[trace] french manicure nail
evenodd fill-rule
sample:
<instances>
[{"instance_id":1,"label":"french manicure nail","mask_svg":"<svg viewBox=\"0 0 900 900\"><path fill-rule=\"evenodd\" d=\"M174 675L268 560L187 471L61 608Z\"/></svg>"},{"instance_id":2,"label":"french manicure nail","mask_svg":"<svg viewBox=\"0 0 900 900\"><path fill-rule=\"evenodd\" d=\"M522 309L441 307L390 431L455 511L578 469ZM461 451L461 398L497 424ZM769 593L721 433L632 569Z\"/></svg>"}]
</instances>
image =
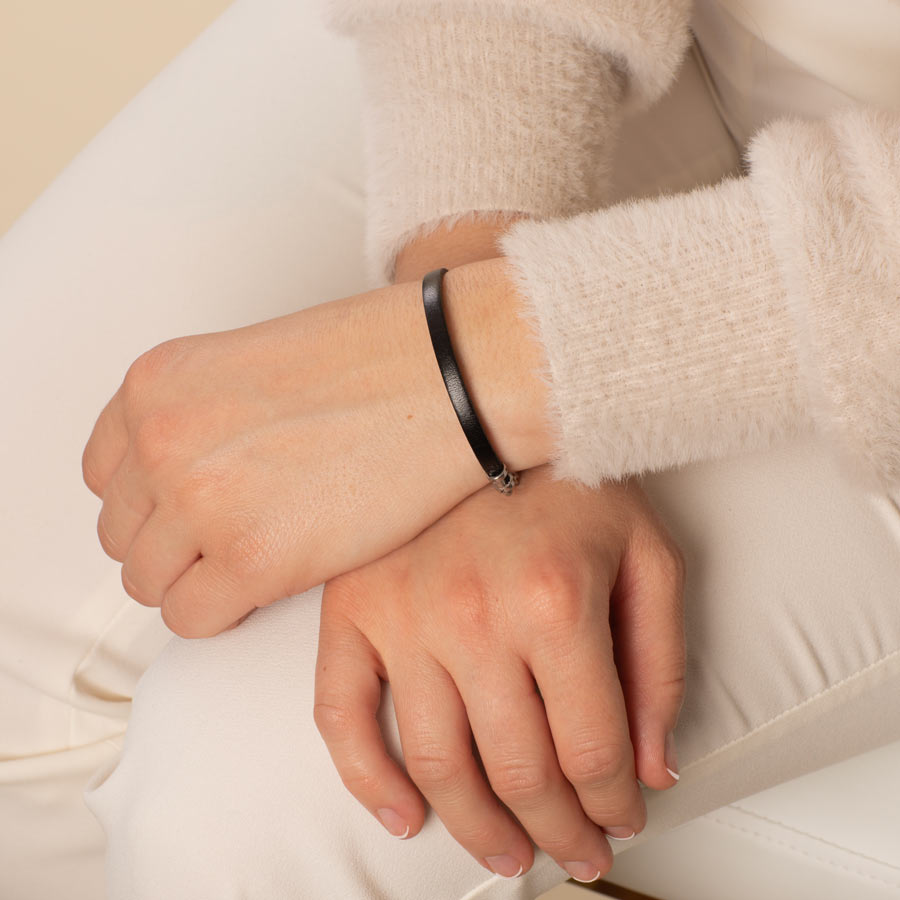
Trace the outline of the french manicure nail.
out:
<instances>
[{"instance_id":1,"label":"french manicure nail","mask_svg":"<svg viewBox=\"0 0 900 900\"><path fill-rule=\"evenodd\" d=\"M669 732L665 741L665 761L667 770L671 776L677 780L681 777L678 773L678 765L676 751L673 732Z\"/></svg>"},{"instance_id":2,"label":"french manicure nail","mask_svg":"<svg viewBox=\"0 0 900 900\"><path fill-rule=\"evenodd\" d=\"M409 826L393 809L387 808L378 808L377 813L384 826L392 835L401 839L406 839L409 833Z\"/></svg>"},{"instance_id":3,"label":"french manicure nail","mask_svg":"<svg viewBox=\"0 0 900 900\"><path fill-rule=\"evenodd\" d=\"M616 840L629 840L635 836L635 831L631 828L620 826L612 826L608 827L603 827L602 830L610 837Z\"/></svg>"},{"instance_id":4,"label":"french manicure nail","mask_svg":"<svg viewBox=\"0 0 900 900\"><path fill-rule=\"evenodd\" d=\"M573 879L582 883L588 883L596 880L600 875L600 869L593 864L583 861L567 861L563 863L563 867Z\"/></svg>"},{"instance_id":5,"label":"french manicure nail","mask_svg":"<svg viewBox=\"0 0 900 900\"><path fill-rule=\"evenodd\" d=\"M515 878L522 874L523 866L519 861L508 855L497 855L495 856L489 856L484 858L492 870L497 874L505 878Z\"/></svg>"}]
</instances>

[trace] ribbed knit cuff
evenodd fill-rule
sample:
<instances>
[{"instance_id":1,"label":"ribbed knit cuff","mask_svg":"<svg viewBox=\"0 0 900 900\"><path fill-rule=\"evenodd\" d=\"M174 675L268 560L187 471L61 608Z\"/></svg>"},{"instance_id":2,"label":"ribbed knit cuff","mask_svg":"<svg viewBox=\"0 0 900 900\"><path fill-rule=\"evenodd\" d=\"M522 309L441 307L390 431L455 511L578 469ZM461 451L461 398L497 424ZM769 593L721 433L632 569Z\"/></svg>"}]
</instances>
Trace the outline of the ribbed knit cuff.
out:
<instances>
[{"instance_id":1,"label":"ribbed knit cuff","mask_svg":"<svg viewBox=\"0 0 900 900\"><path fill-rule=\"evenodd\" d=\"M663 198L628 203L554 222L518 221L499 240L502 250L511 262L524 313L546 353L546 366L540 374L551 393L547 426L555 444L550 462L556 479L569 478L594 486L602 481L767 447L786 437L812 428L798 374L795 328L766 227L746 179L730 179L712 187Z\"/></svg>"},{"instance_id":2,"label":"ribbed knit cuff","mask_svg":"<svg viewBox=\"0 0 900 900\"><path fill-rule=\"evenodd\" d=\"M439 18L406 16L360 34L359 55L364 76L367 201L369 205L366 250L369 272L376 284L391 283L396 255L412 238L427 234L441 223L448 225L489 211L524 212L536 217L572 214L598 206L605 186L618 122L622 84L606 57L539 24L457 13Z\"/></svg>"},{"instance_id":3,"label":"ribbed knit cuff","mask_svg":"<svg viewBox=\"0 0 900 900\"><path fill-rule=\"evenodd\" d=\"M843 471L865 489L879 491L900 489L900 112L853 105L836 111L823 121L776 120L756 135L747 152L752 168L750 183L766 222L789 296L797 333L800 376L808 396L809 414L841 459Z\"/></svg>"}]
</instances>

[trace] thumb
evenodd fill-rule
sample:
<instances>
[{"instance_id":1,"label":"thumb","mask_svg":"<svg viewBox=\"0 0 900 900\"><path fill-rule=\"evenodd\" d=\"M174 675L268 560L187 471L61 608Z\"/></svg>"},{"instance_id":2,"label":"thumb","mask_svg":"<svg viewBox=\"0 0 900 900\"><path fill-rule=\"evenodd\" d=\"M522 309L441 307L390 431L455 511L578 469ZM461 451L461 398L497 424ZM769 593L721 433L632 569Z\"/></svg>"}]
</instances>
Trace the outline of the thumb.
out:
<instances>
[{"instance_id":1,"label":"thumb","mask_svg":"<svg viewBox=\"0 0 900 900\"><path fill-rule=\"evenodd\" d=\"M657 533L635 533L622 559L616 583L610 597L610 619L615 659L627 710L637 777L648 787L660 790L671 787L678 781L678 763L672 735L684 700L686 661L686 644L684 632L684 563L680 552L671 542L662 540Z\"/></svg>"}]
</instances>

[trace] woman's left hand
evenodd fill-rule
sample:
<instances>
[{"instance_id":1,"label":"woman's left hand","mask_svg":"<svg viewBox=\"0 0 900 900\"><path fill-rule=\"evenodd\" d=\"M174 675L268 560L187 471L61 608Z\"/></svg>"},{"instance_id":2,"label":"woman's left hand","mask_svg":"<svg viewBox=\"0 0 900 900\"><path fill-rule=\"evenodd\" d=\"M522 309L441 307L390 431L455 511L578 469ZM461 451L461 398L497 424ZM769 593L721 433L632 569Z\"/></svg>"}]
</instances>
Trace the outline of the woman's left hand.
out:
<instances>
[{"instance_id":1,"label":"woman's left hand","mask_svg":"<svg viewBox=\"0 0 900 900\"><path fill-rule=\"evenodd\" d=\"M300 592L379 557L408 541L488 481L455 416L434 355L423 308L419 281L389 286L234 330L178 338L156 346L137 359L96 422L81 461L85 482L103 501L97 527L103 550L121 563L125 590L142 605L159 606L168 628L184 637L212 636L233 625L253 609ZM467 388L498 456L514 471L545 462L547 438L534 423L543 422L543 384L535 374L541 351L517 314L506 261L500 257L453 268L444 278L445 315Z\"/></svg>"},{"instance_id":2,"label":"woman's left hand","mask_svg":"<svg viewBox=\"0 0 900 900\"><path fill-rule=\"evenodd\" d=\"M329 581L323 592L315 690L315 720L345 786L398 837L415 836L426 818L423 795L455 839L485 867L508 876L533 864L531 839L574 876L587 881L609 871L613 857L604 832L623 839L643 829L647 813L635 776L651 788L666 789L676 784L674 748L667 739L675 725L683 699L686 657L683 617L683 557L635 480L592 488L551 479L548 465L527 471L514 497L501 497L489 486L473 494L411 541L386 556ZM382 701L381 682L389 680L404 764L388 755L376 715Z\"/></svg>"}]
</instances>

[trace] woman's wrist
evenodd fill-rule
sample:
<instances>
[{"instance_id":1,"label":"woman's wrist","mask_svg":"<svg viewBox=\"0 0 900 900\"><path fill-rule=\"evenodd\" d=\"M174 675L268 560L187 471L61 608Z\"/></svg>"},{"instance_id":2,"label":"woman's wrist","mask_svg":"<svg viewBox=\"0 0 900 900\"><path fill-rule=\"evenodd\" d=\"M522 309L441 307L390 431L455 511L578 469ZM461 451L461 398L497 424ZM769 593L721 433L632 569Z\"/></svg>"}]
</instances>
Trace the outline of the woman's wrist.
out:
<instances>
[{"instance_id":1,"label":"woman's wrist","mask_svg":"<svg viewBox=\"0 0 900 900\"><path fill-rule=\"evenodd\" d=\"M545 463L550 456L543 411L546 400L546 384L535 374L543 361L543 352L518 314L520 308L509 270L500 253L497 240L517 218L526 218L525 212L513 218L507 213L484 212L472 220L456 222L452 227L441 226L407 243L397 256L394 267L396 282L420 281L427 272L443 266L449 270L443 281L443 307L455 354L467 390L487 436L499 458L514 472Z\"/></svg>"},{"instance_id":2,"label":"woman's wrist","mask_svg":"<svg viewBox=\"0 0 900 900\"><path fill-rule=\"evenodd\" d=\"M514 286L510 264L503 256L452 267L444 277L443 302L444 314L463 381L490 443L501 460L511 471L520 471L547 463L550 457L551 437L546 413L549 397L548 386L538 373L544 364L543 350L530 327L522 316L522 302Z\"/></svg>"}]
</instances>

